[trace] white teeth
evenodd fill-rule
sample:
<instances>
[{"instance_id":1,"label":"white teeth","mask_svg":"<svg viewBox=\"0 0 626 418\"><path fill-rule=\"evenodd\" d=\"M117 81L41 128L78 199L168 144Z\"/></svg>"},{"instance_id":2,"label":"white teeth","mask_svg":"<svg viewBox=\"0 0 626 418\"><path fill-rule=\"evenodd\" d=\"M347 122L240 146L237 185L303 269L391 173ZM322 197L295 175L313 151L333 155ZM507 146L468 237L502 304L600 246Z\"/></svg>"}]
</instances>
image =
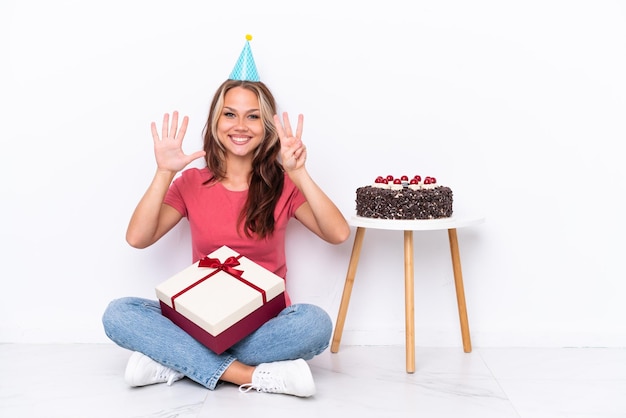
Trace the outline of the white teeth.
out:
<instances>
[{"instance_id":1,"label":"white teeth","mask_svg":"<svg viewBox=\"0 0 626 418\"><path fill-rule=\"evenodd\" d=\"M231 137L232 141L238 144L243 144L247 142L248 142L249 138L246 137L244 138Z\"/></svg>"}]
</instances>

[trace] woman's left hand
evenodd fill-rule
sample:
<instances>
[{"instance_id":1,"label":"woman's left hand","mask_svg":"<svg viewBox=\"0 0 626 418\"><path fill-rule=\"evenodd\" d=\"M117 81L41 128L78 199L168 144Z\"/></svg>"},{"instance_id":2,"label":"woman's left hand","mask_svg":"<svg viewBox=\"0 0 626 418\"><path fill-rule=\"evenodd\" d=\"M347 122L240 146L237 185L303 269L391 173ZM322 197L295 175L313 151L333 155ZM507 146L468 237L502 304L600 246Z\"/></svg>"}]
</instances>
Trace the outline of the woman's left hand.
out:
<instances>
[{"instance_id":1,"label":"woman's left hand","mask_svg":"<svg viewBox=\"0 0 626 418\"><path fill-rule=\"evenodd\" d=\"M295 134L294 136L287 112L283 112L283 120L282 124L278 115L274 115L274 121L278 134L281 145L281 149L280 153L283 167L286 171L292 171L304 167L307 155L306 148L301 139L303 127L303 114L298 115L298 122Z\"/></svg>"}]
</instances>

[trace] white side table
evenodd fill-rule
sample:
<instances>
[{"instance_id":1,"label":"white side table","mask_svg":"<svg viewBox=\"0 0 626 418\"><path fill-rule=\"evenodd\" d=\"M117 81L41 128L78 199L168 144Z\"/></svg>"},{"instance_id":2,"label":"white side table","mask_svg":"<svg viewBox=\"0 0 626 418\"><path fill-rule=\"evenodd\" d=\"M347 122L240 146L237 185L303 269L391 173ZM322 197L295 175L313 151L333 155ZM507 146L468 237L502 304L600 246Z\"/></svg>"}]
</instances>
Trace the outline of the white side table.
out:
<instances>
[{"instance_id":1,"label":"white side table","mask_svg":"<svg viewBox=\"0 0 626 418\"><path fill-rule=\"evenodd\" d=\"M366 228L404 231L405 314L406 346L406 371L412 374L415 370L414 301L414 264L413 231L442 230L447 230L449 239L462 338L464 352L471 353L471 343L461 266L457 235L457 228L472 226L484 222L484 218L479 216L454 215L450 218L430 220L392 220L365 218L354 216L349 220L349 225L357 227L349 265L331 346L331 353L338 352L360 255Z\"/></svg>"}]
</instances>

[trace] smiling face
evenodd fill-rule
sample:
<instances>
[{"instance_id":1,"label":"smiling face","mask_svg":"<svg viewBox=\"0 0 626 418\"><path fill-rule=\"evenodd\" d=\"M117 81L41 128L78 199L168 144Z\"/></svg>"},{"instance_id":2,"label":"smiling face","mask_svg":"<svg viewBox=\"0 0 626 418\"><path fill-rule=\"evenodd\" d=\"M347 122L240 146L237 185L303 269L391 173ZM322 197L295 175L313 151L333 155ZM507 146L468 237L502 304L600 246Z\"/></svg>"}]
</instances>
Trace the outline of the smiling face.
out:
<instances>
[{"instance_id":1,"label":"smiling face","mask_svg":"<svg viewBox=\"0 0 626 418\"><path fill-rule=\"evenodd\" d=\"M217 138L228 154L234 155L240 157L253 156L254 150L260 145L263 140L264 134L264 125L261 116L261 112L258 99L255 93L251 90L240 87L234 87L225 94L223 107L217 121Z\"/></svg>"}]
</instances>

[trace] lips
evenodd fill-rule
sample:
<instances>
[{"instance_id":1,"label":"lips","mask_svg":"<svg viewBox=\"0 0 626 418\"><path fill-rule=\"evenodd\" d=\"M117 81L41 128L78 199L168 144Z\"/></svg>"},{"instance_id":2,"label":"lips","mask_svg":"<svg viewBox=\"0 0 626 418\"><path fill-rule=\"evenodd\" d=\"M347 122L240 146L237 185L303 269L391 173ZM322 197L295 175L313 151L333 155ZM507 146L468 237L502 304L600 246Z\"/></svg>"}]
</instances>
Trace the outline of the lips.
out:
<instances>
[{"instance_id":1,"label":"lips","mask_svg":"<svg viewBox=\"0 0 626 418\"><path fill-rule=\"evenodd\" d=\"M251 137L245 136L246 137L230 136L231 141L237 145L241 145L245 144L251 140Z\"/></svg>"}]
</instances>

